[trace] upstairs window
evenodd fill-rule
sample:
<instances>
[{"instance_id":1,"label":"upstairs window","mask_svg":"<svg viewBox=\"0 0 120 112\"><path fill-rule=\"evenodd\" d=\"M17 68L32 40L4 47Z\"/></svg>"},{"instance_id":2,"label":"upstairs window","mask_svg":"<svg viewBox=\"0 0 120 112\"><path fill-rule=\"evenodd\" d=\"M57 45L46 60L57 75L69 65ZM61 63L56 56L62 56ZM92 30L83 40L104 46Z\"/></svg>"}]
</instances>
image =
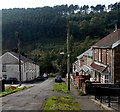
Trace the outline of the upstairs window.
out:
<instances>
[{"instance_id":1,"label":"upstairs window","mask_svg":"<svg viewBox=\"0 0 120 112\"><path fill-rule=\"evenodd\" d=\"M2 65L2 72L6 72L6 65Z\"/></svg>"},{"instance_id":2,"label":"upstairs window","mask_svg":"<svg viewBox=\"0 0 120 112\"><path fill-rule=\"evenodd\" d=\"M102 62L102 49L99 49L99 62Z\"/></svg>"},{"instance_id":3,"label":"upstairs window","mask_svg":"<svg viewBox=\"0 0 120 112\"><path fill-rule=\"evenodd\" d=\"M109 83L109 75L105 75L105 83Z\"/></svg>"},{"instance_id":4,"label":"upstairs window","mask_svg":"<svg viewBox=\"0 0 120 112\"><path fill-rule=\"evenodd\" d=\"M96 52L97 54L96 49L94 53L95 61L97 61L97 56Z\"/></svg>"}]
</instances>

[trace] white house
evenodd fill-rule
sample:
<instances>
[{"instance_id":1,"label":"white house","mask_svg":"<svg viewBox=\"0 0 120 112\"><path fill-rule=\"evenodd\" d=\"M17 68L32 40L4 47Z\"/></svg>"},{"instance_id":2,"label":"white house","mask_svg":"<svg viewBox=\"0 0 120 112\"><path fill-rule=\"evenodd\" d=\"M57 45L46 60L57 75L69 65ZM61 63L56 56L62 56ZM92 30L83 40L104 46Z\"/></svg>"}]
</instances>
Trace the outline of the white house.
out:
<instances>
[{"instance_id":1,"label":"white house","mask_svg":"<svg viewBox=\"0 0 120 112\"><path fill-rule=\"evenodd\" d=\"M12 52L7 52L1 56L2 60L2 74L0 74L1 75L0 77L3 78L15 77L16 78L19 80L20 73L19 72L19 57L18 53ZM24 56L20 55L21 59L21 79L23 82L26 81L34 80L39 74L39 66L35 64L35 62L31 60Z\"/></svg>"}]
</instances>

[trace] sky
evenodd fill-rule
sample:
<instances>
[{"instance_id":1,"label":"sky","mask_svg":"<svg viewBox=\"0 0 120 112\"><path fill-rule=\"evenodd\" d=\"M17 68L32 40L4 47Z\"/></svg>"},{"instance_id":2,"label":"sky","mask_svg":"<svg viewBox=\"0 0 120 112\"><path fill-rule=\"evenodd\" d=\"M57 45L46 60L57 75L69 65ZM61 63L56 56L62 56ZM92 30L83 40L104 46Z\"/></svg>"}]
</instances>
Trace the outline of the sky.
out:
<instances>
[{"instance_id":1,"label":"sky","mask_svg":"<svg viewBox=\"0 0 120 112\"><path fill-rule=\"evenodd\" d=\"M110 4L117 3L115 2L120 2L120 0L0 0L0 9L16 8L32 8L39 7L48 6L52 6L66 4L70 5L71 4L77 5L81 6L86 5L92 6L90 5L97 6L95 5L100 4L108 6Z\"/></svg>"}]
</instances>

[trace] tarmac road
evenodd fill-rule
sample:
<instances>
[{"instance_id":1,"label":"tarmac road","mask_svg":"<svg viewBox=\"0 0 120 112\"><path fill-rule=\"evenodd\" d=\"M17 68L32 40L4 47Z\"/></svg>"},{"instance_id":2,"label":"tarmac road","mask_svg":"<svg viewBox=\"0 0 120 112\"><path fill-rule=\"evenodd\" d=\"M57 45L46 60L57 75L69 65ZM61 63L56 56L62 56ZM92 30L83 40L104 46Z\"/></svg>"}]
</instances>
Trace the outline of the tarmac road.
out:
<instances>
[{"instance_id":1,"label":"tarmac road","mask_svg":"<svg viewBox=\"0 0 120 112\"><path fill-rule=\"evenodd\" d=\"M76 99L77 99L77 100L80 105L81 109L86 111L91 110L91 111L92 112L92 110L95 110L101 112L101 111L103 112L104 111L100 106L96 104L92 101L90 100L89 96L79 96L78 93L77 89L76 89L72 86L71 85L71 90L72 94L67 94L59 93L52 91L54 83L54 78L50 78L48 79L41 83L42 82L38 83L36 83L33 88L32 86L31 88L8 95L2 98L1 97L0 100L1 102L1 98L2 100L2 106L1 105L0 108L1 106L3 111L4 110L10 110L10 112L14 112L14 111L11 110L13 110L17 110L16 112L20 112L18 110L23 110L21 111L24 112L30 112L28 111L33 112L41 112L38 110L40 110L42 105L46 99L47 99L51 96L71 96Z\"/></svg>"},{"instance_id":2,"label":"tarmac road","mask_svg":"<svg viewBox=\"0 0 120 112\"><path fill-rule=\"evenodd\" d=\"M44 102L45 100L46 99L51 96L53 95L52 89L54 84L54 79L50 78L51 79L48 79L45 81L44 82L35 84L35 86L25 90L17 92L18 93L14 93L1 98L0 99L2 99L2 110L40 110L40 108Z\"/></svg>"}]
</instances>

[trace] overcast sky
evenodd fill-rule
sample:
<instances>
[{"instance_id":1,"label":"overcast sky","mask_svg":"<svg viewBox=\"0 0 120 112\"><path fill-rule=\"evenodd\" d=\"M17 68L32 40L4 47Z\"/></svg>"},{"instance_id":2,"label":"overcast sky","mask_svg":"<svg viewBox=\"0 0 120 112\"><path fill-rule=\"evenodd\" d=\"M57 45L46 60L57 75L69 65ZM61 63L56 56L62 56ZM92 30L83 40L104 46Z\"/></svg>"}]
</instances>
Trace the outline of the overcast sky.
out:
<instances>
[{"instance_id":1,"label":"overcast sky","mask_svg":"<svg viewBox=\"0 0 120 112\"><path fill-rule=\"evenodd\" d=\"M11 8L30 8L39 7L48 6L52 6L66 4L70 5L71 4L82 6L85 5L90 5L88 6L94 5L94 6L98 4L106 5L107 7L107 5L115 3L120 1L120 0L0 0L0 9Z\"/></svg>"}]
</instances>

